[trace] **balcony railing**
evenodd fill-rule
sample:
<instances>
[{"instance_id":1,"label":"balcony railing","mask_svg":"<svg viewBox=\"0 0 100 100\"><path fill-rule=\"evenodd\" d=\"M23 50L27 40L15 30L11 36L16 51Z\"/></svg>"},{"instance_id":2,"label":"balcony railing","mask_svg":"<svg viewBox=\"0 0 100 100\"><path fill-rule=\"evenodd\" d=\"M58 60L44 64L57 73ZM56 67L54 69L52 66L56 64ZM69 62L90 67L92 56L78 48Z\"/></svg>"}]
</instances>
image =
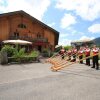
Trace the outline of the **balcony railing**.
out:
<instances>
[{"instance_id":1,"label":"balcony railing","mask_svg":"<svg viewBox=\"0 0 100 100\"><path fill-rule=\"evenodd\" d=\"M15 39L13 40L19 39L31 41L33 40L33 38L28 36L9 36L9 39Z\"/></svg>"},{"instance_id":2,"label":"balcony railing","mask_svg":"<svg viewBox=\"0 0 100 100\"><path fill-rule=\"evenodd\" d=\"M39 38L34 38L27 36L9 36L9 39L13 39L14 40L18 39L27 40L33 42L48 42L48 39L43 37Z\"/></svg>"},{"instance_id":3,"label":"balcony railing","mask_svg":"<svg viewBox=\"0 0 100 100\"><path fill-rule=\"evenodd\" d=\"M33 42L48 42L48 39L46 38L35 38L34 37Z\"/></svg>"}]
</instances>

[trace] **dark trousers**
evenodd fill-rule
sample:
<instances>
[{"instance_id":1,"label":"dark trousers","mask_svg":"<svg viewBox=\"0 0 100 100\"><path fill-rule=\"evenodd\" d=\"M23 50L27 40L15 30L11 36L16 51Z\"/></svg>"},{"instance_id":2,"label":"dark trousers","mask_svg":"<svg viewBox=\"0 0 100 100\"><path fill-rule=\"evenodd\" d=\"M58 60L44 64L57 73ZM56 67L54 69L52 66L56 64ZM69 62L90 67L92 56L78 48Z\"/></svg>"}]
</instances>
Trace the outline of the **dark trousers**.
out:
<instances>
[{"instance_id":1,"label":"dark trousers","mask_svg":"<svg viewBox=\"0 0 100 100\"><path fill-rule=\"evenodd\" d=\"M68 59L70 62L71 60L71 56L69 54Z\"/></svg>"},{"instance_id":2,"label":"dark trousers","mask_svg":"<svg viewBox=\"0 0 100 100\"><path fill-rule=\"evenodd\" d=\"M79 62L82 64L83 64L83 60L82 60L80 59L84 59L83 58L83 55L81 55L79 56L79 60L80 60L82 61Z\"/></svg>"},{"instance_id":3,"label":"dark trousers","mask_svg":"<svg viewBox=\"0 0 100 100\"><path fill-rule=\"evenodd\" d=\"M76 61L76 54L74 54L73 57L73 61Z\"/></svg>"},{"instance_id":4,"label":"dark trousers","mask_svg":"<svg viewBox=\"0 0 100 100\"><path fill-rule=\"evenodd\" d=\"M93 57L93 66L95 69L95 64L97 69L99 68L99 63L98 62L99 58L97 54L96 56Z\"/></svg>"},{"instance_id":5,"label":"dark trousers","mask_svg":"<svg viewBox=\"0 0 100 100\"><path fill-rule=\"evenodd\" d=\"M61 55L62 57L63 60L65 58L64 55L64 54Z\"/></svg>"},{"instance_id":6,"label":"dark trousers","mask_svg":"<svg viewBox=\"0 0 100 100\"><path fill-rule=\"evenodd\" d=\"M86 65L90 66L90 58L87 58L86 61ZM86 57L89 57L91 55L86 55Z\"/></svg>"}]
</instances>

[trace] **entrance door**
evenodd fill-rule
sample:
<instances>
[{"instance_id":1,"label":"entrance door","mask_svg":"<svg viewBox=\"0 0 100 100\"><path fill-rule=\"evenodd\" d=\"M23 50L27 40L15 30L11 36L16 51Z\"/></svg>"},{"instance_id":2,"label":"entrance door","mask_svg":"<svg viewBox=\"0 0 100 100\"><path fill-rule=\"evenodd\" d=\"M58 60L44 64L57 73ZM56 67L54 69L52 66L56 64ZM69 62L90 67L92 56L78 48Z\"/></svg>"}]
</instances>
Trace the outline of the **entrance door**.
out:
<instances>
[{"instance_id":1,"label":"entrance door","mask_svg":"<svg viewBox=\"0 0 100 100\"><path fill-rule=\"evenodd\" d=\"M42 47L40 46L38 46L38 50L41 52Z\"/></svg>"}]
</instances>

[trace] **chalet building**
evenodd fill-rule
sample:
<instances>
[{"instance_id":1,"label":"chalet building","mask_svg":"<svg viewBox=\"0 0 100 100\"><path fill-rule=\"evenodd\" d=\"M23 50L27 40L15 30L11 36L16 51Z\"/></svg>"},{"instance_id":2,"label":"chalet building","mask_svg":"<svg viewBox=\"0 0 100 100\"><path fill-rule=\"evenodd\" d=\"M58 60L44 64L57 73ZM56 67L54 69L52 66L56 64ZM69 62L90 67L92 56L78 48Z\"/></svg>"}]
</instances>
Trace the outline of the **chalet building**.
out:
<instances>
[{"instance_id":1,"label":"chalet building","mask_svg":"<svg viewBox=\"0 0 100 100\"><path fill-rule=\"evenodd\" d=\"M26 40L32 42L32 49L36 48L37 49L40 51L41 51L45 48L50 49L53 51L55 46L56 45L58 44L59 34L59 32L48 26L42 22L33 17L25 12L21 10L22 11L17 11L13 12L0 14L0 48L2 44L2 41L7 40L12 40L10 39L14 40L17 39Z\"/></svg>"}]
</instances>

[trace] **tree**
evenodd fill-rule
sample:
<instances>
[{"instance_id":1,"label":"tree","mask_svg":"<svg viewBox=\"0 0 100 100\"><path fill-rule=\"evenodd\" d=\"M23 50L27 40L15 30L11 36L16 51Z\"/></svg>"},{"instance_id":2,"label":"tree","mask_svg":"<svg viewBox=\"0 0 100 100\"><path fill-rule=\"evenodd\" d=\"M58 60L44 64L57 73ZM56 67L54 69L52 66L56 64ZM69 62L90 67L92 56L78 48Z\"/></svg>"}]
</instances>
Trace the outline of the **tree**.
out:
<instances>
[{"instance_id":1,"label":"tree","mask_svg":"<svg viewBox=\"0 0 100 100\"><path fill-rule=\"evenodd\" d=\"M68 50L72 48L72 46L66 45L68 46L64 46L65 50Z\"/></svg>"}]
</instances>

